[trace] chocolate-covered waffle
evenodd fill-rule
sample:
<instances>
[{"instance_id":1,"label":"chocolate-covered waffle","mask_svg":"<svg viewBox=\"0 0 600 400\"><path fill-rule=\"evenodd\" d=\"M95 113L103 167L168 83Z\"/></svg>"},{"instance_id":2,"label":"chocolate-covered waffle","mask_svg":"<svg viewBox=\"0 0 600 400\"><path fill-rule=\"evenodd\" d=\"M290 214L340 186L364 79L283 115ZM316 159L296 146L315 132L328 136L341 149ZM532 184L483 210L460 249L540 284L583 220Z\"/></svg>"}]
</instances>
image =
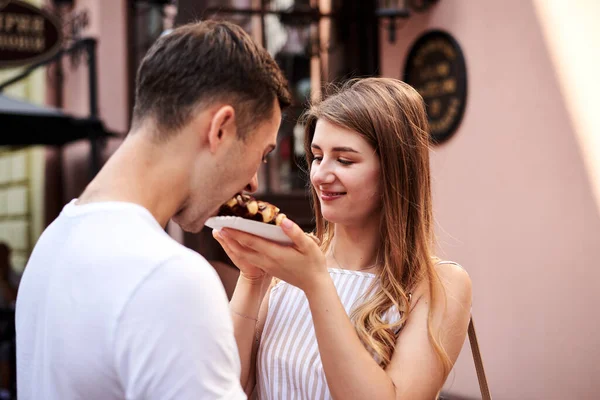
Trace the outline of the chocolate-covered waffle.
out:
<instances>
[{"instance_id":1,"label":"chocolate-covered waffle","mask_svg":"<svg viewBox=\"0 0 600 400\"><path fill-rule=\"evenodd\" d=\"M234 216L278 226L286 218L285 214L281 213L279 208L267 202L258 200L247 194L238 194L221 206L219 211L218 216Z\"/></svg>"}]
</instances>

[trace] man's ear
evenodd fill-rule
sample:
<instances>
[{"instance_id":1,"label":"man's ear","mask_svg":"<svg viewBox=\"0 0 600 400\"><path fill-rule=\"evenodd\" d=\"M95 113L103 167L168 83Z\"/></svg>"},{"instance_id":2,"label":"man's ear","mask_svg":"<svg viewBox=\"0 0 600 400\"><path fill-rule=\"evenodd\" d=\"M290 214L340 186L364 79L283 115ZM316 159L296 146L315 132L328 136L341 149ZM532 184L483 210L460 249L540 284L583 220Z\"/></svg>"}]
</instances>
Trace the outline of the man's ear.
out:
<instances>
[{"instance_id":1,"label":"man's ear","mask_svg":"<svg viewBox=\"0 0 600 400\"><path fill-rule=\"evenodd\" d=\"M211 153L215 153L220 144L221 144L225 141L230 140L237 137L237 132L235 116L235 111L231 105L224 105L219 108L212 117L209 128L208 137L209 146Z\"/></svg>"}]
</instances>

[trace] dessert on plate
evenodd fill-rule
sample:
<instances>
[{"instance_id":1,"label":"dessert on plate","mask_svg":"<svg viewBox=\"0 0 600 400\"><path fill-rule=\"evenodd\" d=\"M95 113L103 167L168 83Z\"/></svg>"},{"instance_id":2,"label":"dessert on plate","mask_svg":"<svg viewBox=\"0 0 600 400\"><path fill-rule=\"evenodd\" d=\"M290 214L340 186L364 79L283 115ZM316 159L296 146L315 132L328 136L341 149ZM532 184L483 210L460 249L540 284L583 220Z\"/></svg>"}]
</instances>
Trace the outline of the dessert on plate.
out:
<instances>
[{"instance_id":1,"label":"dessert on plate","mask_svg":"<svg viewBox=\"0 0 600 400\"><path fill-rule=\"evenodd\" d=\"M279 226L286 217L286 215L280 212L279 208L267 202L258 200L247 194L237 194L219 208L218 216L234 216L265 223L267 224Z\"/></svg>"}]
</instances>

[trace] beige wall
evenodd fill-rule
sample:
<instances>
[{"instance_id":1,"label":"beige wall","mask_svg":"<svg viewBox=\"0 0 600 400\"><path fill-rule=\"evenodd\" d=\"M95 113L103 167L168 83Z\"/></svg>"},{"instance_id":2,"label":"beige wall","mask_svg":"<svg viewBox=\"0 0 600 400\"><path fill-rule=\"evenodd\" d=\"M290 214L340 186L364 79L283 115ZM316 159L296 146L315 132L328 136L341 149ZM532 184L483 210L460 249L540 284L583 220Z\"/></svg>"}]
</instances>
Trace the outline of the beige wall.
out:
<instances>
[{"instance_id":1,"label":"beige wall","mask_svg":"<svg viewBox=\"0 0 600 400\"><path fill-rule=\"evenodd\" d=\"M594 172L584 160L577 121L572 120L560 88L554 66L546 43L532 1L515 0L499 2L462 0L441 1L429 14L415 16L398 33L398 41L391 46L384 31L381 37L382 75L400 77L409 45L426 29L439 28L449 31L461 43L467 62L469 85L467 110L459 131L449 142L434 149L432 153L435 204L440 256L458 261L470 272L474 285L473 312L493 395L498 399L590 399L599 397L600 351L596 318L599 312L600 294L595 290L600 277L600 218L594 196ZM447 385L450 391L464 395L477 396L477 383L470 352L466 343L457 365Z\"/></svg>"}]
</instances>

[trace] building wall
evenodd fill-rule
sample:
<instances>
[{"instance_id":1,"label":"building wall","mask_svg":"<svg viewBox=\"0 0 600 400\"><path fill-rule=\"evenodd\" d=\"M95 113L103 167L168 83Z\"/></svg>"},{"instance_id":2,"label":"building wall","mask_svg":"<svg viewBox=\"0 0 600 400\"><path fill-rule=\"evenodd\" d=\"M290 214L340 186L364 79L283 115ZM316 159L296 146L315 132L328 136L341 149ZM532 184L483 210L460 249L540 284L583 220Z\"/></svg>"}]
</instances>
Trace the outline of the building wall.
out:
<instances>
[{"instance_id":1,"label":"building wall","mask_svg":"<svg viewBox=\"0 0 600 400\"><path fill-rule=\"evenodd\" d=\"M42 147L32 147L20 149L0 146L0 242L6 242L11 248L11 265L18 274L22 271L34 244L45 226L44 215L43 190L44 184L44 151ZM37 104L44 104L45 90L45 68L39 68L28 77L6 89L3 94ZM4 82L20 73L23 68L0 69L0 82ZM43 0L28 0L27 2L39 7Z\"/></svg>"},{"instance_id":2,"label":"building wall","mask_svg":"<svg viewBox=\"0 0 600 400\"><path fill-rule=\"evenodd\" d=\"M83 35L98 39L97 55L98 87L98 100L99 116L107 128L118 133L125 134L128 129L129 108L128 101L126 6L126 0L77 0L75 10L87 10L89 17L89 25ZM62 194L62 205L78 196L89 182L90 174L89 170L90 148L89 142L82 141L65 146L60 157L53 153L49 154L47 168L52 171L59 162L62 166L61 185L56 185ZM64 109L74 115L83 116L89 115L88 71L84 62L75 69L65 62L64 97ZM105 160L118 146L122 140L110 140L103 150ZM61 196L50 188L47 196Z\"/></svg>"},{"instance_id":3,"label":"building wall","mask_svg":"<svg viewBox=\"0 0 600 400\"><path fill-rule=\"evenodd\" d=\"M400 78L409 46L426 29L442 29L451 33L461 45L466 58L469 84L467 109L459 130L450 141L432 150L433 189L440 256L460 262L469 272L474 284L473 313L492 393L497 399L588 399L597 398L600 350L596 318L600 296L595 288L600 277L600 227L598 189L597 150L590 147L598 141L599 132L589 129L600 122L600 118L586 102L575 103L587 86L588 102L595 97L589 88L598 87L597 66L582 67L598 55L600 33L591 24L591 15L598 15L598 2L583 0L560 5L558 1L532 1L510 0L503 2L454 0L442 1L426 14L413 16L398 32L396 44L388 44L386 31L381 31L381 75ZM476 375L467 342L446 387L450 392L475 397L478 393ZM573 70L578 72L576 81L568 79Z\"/></svg>"},{"instance_id":4,"label":"building wall","mask_svg":"<svg viewBox=\"0 0 600 400\"><path fill-rule=\"evenodd\" d=\"M12 257L13 267L19 272L23 269L32 248L43 230L58 214L63 205L80 194L90 178L89 163L89 143L83 141L65 146L61 151L54 148L34 147L22 149L0 148L0 241L6 241L13 248ZM75 11L87 10L90 24L84 34L98 39L97 59L98 81L98 101L100 117L106 126L114 132L125 133L128 127L129 107L127 100L127 53L125 0L77 0ZM74 65L70 60L63 60L64 78L64 110L68 113L79 116L89 116L88 74L85 59L81 58L79 63ZM54 76L48 75L45 68L39 68L27 78L7 89L5 94L39 104L52 104ZM122 140L110 140L103 150L105 159L113 152ZM4 81L19 73L21 69L0 70L0 81ZM50 7L50 0L28 0L37 7ZM48 82L51 90L46 90Z\"/></svg>"}]
</instances>

